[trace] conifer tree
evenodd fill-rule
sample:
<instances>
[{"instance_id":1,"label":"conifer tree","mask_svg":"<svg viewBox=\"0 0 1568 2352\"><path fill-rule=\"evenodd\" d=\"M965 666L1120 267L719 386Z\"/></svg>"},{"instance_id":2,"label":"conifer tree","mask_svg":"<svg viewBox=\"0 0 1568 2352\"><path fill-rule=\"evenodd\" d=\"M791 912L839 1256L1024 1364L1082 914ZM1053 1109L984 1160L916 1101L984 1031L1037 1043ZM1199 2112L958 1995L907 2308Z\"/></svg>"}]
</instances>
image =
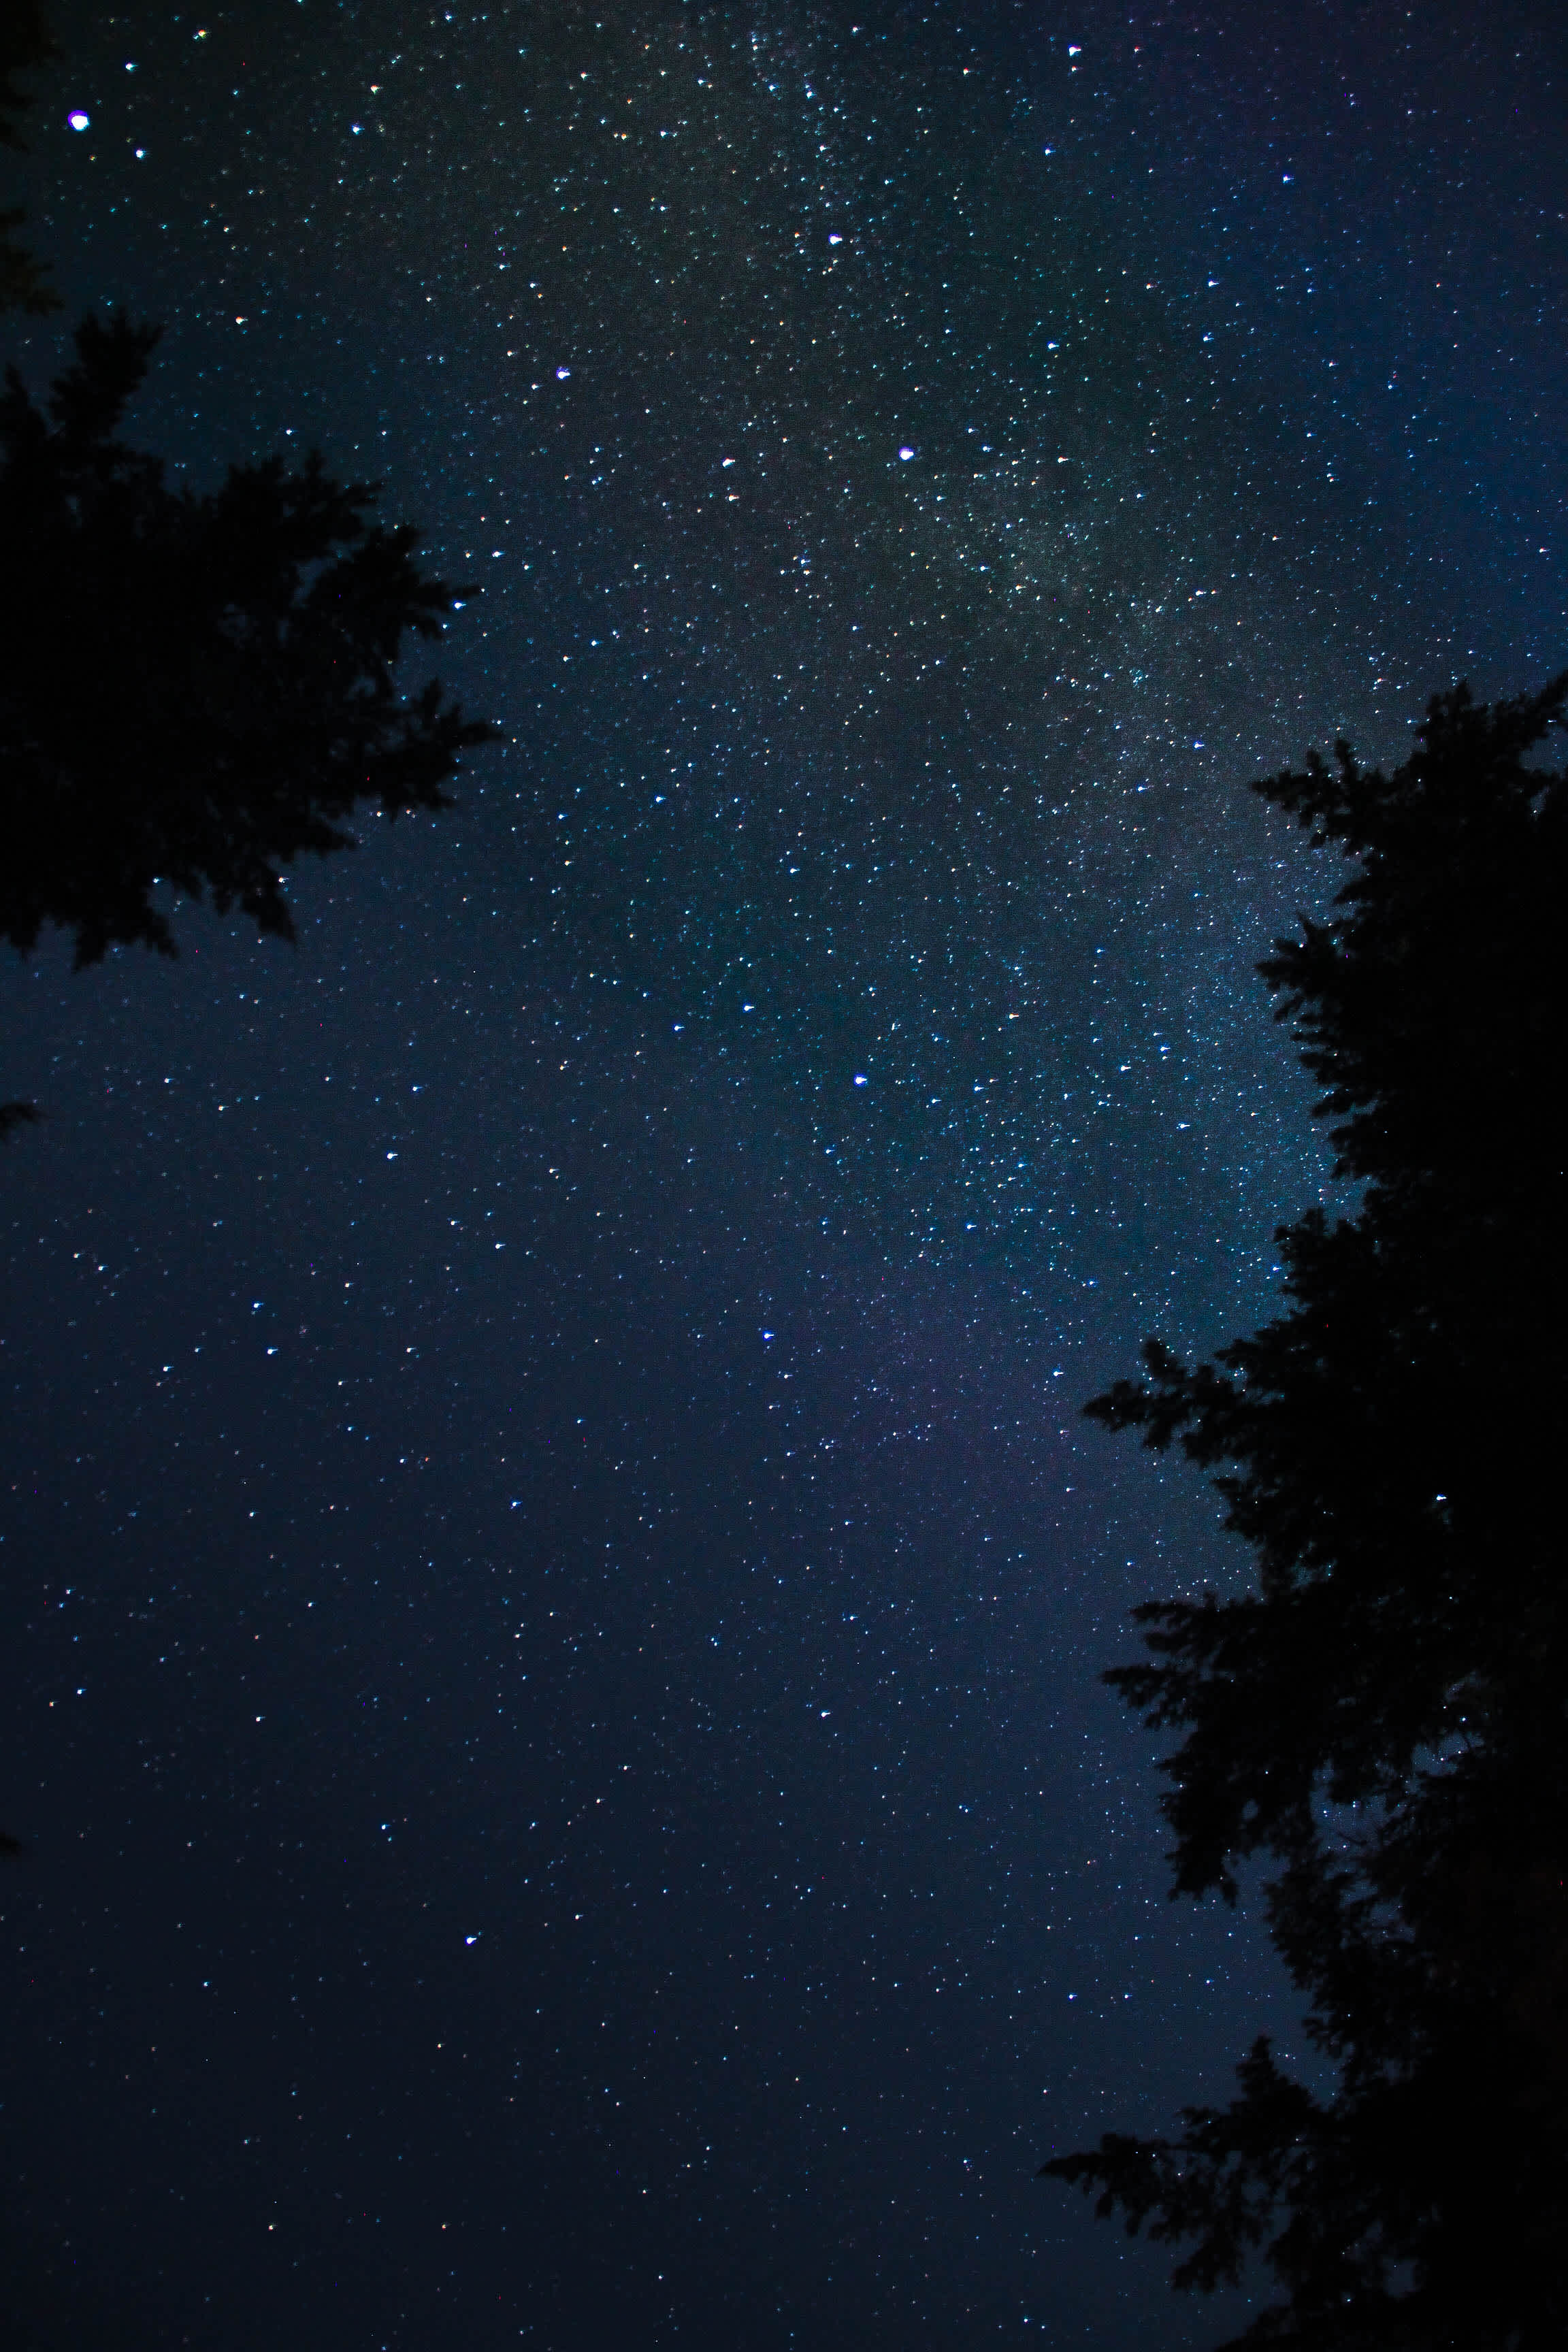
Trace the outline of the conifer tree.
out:
<instances>
[{"instance_id":1,"label":"conifer tree","mask_svg":"<svg viewBox=\"0 0 1568 2352\"><path fill-rule=\"evenodd\" d=\"M444 788L464 751L496 737L431 683L406 703L392 677L405 635L438 636L444 614L468 594L420 572L414 530L371 522L377 486L330 480L314 455L295 473L276 457L231 470L222 489L205 497L167 488L163 464L115 437L123 409L142 381L159 331L116 318L79 327L75 360L39 410L11 367L0 400L0 934L25 954L47 925L74 932L78 968L134 940L174 954L173 927L153 897L161 885L223 912L237 905L264 930L292 937L282 870L303 850L323 854L353 844L344 821L363 802L388 814L451 805ZM28 77L57 57L39 0L0 4L0 150L22 151ZM25 214L0 208L0 310L45 314L60 307L45 268L16 236ZM0 1103L0 1140L37 1116L30 1103Z\"/></svg>"},{"instance_id":2,"label":"conifer tree","mask_svg":"<svg viewBox=\"0 0 1568 2352\"><path fill-rule=\"evenodd\" d=\"M375 486L333 482L313 455L295 472L276 457L233 469L216 493L169 488L162 462L116 437L122 409L142 379L157 333L118 317L77 330L77 362L56 381L45 414L9 369L0 409L0 935L26 952L47 924L73 932L78 967L100 960L110 944L139 942L173 953L169 915L153 902L158 885L225 911L237 906L265 931L292 936L281 876L295 856L349 846L345 820L363 802L387 814L443 808L460 752L494 736L431 683L405 701L392 674L405 635L439 635L442 617L464 594L418 569L415 530L371 522Z\"/></svg>"},{"instance_id":3,"label":"conifer tree","mask_svg":"<svg viewBox=\"0 0 1568 2352\"><path fill-rule=\"evenodd\" d=\"M1308 2033L1337 2070L1338 2092L1321 2098L1283 2074L1265 2040L1246 2059L1229 2107L1188 2109L1174 2137L1119 2136L1044 2167L1155 2238L1187 2246L1175 2284L1210 2290L1260 2252L1283 2294L1236 2343L1537 2352L1568 2342L1568 1571L1560 1518L1564 1266L1563 1071L1568 782L1527 759L1564 720L1568 675L1534 695L1482 707L1462 688L1432 700L1413 756L1390 775L1362 769L1349 749L1254 787L1352 865L1329 921L1307 922L1259 967L1320 1082L1342 1177L1362 1187L1357 1211L1332 1223L1316 1209L1279 1233L1288 1311L1194 1370L1151 1340L1145 1382L1121 1381L1087 1411L1215 1471L1228 1525L1253 1550L1257 1580L1240 1597L1152 1601L1138 1611L1150 1656L1106 1677L1149 1723L1186 1733L1166 1765L1174 1893L1235 1899L1239 1864L1265 1859L1269 1931L1309 2008Z\"/></svg>"}]
</instances>

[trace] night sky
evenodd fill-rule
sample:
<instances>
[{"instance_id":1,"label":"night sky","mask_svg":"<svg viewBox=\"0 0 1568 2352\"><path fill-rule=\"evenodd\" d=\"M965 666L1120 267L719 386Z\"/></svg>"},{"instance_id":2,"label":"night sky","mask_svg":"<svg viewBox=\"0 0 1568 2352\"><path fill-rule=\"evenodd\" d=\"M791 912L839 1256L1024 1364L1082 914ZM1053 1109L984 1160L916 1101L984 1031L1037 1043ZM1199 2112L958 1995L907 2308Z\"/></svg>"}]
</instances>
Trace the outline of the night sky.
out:
<instances>
[{"instance_id":1,"label":"night sky","mask_svg":"<svg viewBox=\"0 0 1568 2352\"><path fill-rule=\"evenodd\" d=\"M466 762L455 813L379 830L291 882L296 948L187 910L177 962L126 952L76 978L61 942L4 972L4 1083L45 1116L5 1149L0 1815L29 1850L4 1876L3 2277L47 2348L861 2352L1213 2345L1246 2311L1169 2296L1168 2263L1034 2174L1044 2158L1215 2094L1257 2031L1300 2042L1255 1915L1168 1905L1151 1737L1098 1685L1138 1600L1246 1573L1200 1484L1077 1417L1148 1333L1205 1349L1269 1313L1272 1226L1330 1189L1310 1093L1250 967L1335 880L1244 787L1343 730L1386 760L1438 687L1520 691L1564 659L1564 16L1551 4L849 6L266 1L199 12L58 0L22 181L67 310L4 335L39 389L83 309L121 303L168 331L129 433L204 488L232 460L311 447L423 530L427 563L477 588L437 649L442 675L505 739Z\"/></svg>"}]
</instances>

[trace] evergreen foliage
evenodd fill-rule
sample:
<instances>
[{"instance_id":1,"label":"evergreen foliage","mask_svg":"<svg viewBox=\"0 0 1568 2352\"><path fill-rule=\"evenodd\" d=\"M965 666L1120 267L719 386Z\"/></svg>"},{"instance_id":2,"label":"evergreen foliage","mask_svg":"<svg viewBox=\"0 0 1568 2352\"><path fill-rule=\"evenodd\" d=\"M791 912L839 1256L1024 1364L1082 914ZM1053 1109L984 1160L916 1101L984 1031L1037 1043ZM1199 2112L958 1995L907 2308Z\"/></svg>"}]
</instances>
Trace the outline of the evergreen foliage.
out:
<instances>
[{"instance_id":1,"label":"evergreen foliage","mask_svg":"<svg viewBox=\"0 0 1568 2352\"><path fill-rule=\"evenodd\" d=\"M1342 1177L1363 1186L1358 1213L1331 1223L1317 1210L1280 1232L1288 1312L1194 1370L1151 1341L1145 1383L1121 1381L1086 1410L1217 1472L1228 1525L1254 1551L1257 1583L1240 1598L1156 1601L1137 1611L1151 1656L1106 1677L1151 1724L1186 1732L1167 1765L1174 1893L1236 1895L1236 1865L1266 1856L1270 1934L1310 2007L1308 2032L1338 2070L1337 2095L1321 2099L1282 2074L1265 2041L1244 2061L1231 2106L1186 2110L1175 2139L1113 2136L1044 2168L1160 2240L1191 2243L1174 2283L1205 2290L1236 2279L1257 2249L1285 2294L1236 2343L1527 2352L1568 2341L1568 1569L1560 1523L1563 1307L1563 930L1568 874L1568 781L1525 761L1566 718L1568 675L1531 697L1478 706L1463 688L1432 700L1413 756L1391 775L1361 769L1349 749L1254 787L1354 865L1328 922L1306 922L1259 967L1320 1082Z\"/></svg>"},{"instance_id":2,"label":"evergreen foliage","mask_svg":"<svg viewBox=\"0 0 1568 2352\"><path fill-rule=\"evenodd\" d=\"M444 789L464 750L494 738L431 682L405 702L392 675L405 635L439 635L442 617L464 593L419 571L413 529L369 523L375 486L333 482L313 455L295 472L276 457L233 469L216 494L169 489L162 463L115 437L123 407L142 379L157 332L114 317L106 327L89 318L76 332L77 359L39 410L13 368L0 400L0 539L7 556L0 598L0 935L26 952L49 923L74 932L79 968L120 941L174 951L170 922L153 902L159 883L224 911L237 905L264 930L291 936L280 871L303 850L325 854L352 844L343 821L364 801L387 814L451 805Z\"/></svg>"}]
</instances>

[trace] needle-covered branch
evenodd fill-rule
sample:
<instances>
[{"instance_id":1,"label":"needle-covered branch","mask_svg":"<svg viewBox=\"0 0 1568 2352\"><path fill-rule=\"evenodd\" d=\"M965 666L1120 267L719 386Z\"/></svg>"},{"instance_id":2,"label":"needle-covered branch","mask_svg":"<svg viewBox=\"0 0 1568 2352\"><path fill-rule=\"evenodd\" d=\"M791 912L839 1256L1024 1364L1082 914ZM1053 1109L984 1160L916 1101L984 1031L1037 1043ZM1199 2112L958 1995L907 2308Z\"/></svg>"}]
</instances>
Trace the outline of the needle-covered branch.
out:
<instances>
[{"instance_id":1,"label":"needle-covered branch","mask_svg":"<svg viewBox=\"0 0 1568 2352\"><path fill-rule=\"evenodd\" d=\"M0 933L26 952L48 924L74 933L78 966L98 961L110 944L139 942L173 953L171 923L153 899L158 888L245 913L265 931L291 935L282 874L301 852L328 853L352 845L347 821L363 803L387 814L443 808L462 751L494 737L431 682L411 699L399 694L393 670L407 636L438 637L444 616L465 593L421 572L413 530L374 523L374 485L332 481L314 456L292 472L278 457L232 470L221 488L205 495L167 488L162 464L116 437L124 406L143 378L156 333L118 319L78 330L76 360L39 410L13 370L0 402L0 543L6 554L0 602Z\"/></svg>"}]
</instances>

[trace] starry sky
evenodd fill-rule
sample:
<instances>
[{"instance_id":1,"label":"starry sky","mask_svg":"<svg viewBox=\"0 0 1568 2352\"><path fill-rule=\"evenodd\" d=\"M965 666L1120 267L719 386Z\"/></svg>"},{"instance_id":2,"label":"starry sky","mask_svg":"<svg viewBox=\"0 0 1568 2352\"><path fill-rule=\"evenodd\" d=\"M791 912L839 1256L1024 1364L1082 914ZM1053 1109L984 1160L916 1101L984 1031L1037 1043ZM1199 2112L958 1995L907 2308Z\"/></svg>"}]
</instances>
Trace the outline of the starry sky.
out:
<instances>
[{"instance_id":1,"label":"starry sky","mask_svg":"<svg viewBox=\"0 0 1568 2352\"><path fill-rule=\"evenodd\" d=\"M438 651L442 674L503 736L467 763L455 813L384 828L291 881L295 948L187 910L177 962L123 953L76 978L58 943L1 975L5 1084L45 1116L5 1151L0 1790L27 1854L4 1880L3 2274L37 2346L406 2352L434 2345L893 2352L1213 2345L1248 2308L1171 2298L1166 2263L1034 2174L1043 2158L1223 2091L1252 2034L1300 2035L1255 1916L1167 1904L1152 1738L1097 1685L1138 1599L1244 1575L1201 1487L1077 1418L1148 1332L1204 1349L1270 1311L1273 1225L1331 1191L1310 1094L1250 968L1336 880L1244 788L1341 730L1395 760L1432 690L1519 691L1564 659L1564 24L1556 7L1215 0L879 5L276 0L200 9L60 1L20 183L68 305L59 321L5 321L5 348L41 388L80 311L121 303L167 331L130 431L195 486L273 449L374 479L466 599Z\"/></svg>"}]
</instances>

